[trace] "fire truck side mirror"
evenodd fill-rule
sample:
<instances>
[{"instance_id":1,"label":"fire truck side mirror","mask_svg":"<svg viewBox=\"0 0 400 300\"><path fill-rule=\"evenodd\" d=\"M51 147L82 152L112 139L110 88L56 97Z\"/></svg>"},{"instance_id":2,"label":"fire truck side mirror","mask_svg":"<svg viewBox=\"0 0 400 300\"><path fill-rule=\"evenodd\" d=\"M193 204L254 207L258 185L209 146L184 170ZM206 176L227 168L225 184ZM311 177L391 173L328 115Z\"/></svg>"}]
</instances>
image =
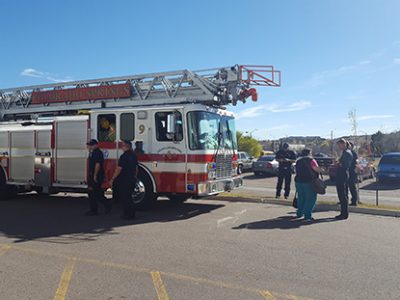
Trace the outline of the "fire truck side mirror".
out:
<instances>
[{"instance_id":1,"label":"fire truck side mirror","mask_svg":"<svg viewBox=\"0 0 400 300\"><path fill-rule=\"evenodd\" d=\"M167 134L170 135L175 136L177 129L176 131L177 118L176 114L172 113L167 115Z\"/></svg>"}]
</instances>

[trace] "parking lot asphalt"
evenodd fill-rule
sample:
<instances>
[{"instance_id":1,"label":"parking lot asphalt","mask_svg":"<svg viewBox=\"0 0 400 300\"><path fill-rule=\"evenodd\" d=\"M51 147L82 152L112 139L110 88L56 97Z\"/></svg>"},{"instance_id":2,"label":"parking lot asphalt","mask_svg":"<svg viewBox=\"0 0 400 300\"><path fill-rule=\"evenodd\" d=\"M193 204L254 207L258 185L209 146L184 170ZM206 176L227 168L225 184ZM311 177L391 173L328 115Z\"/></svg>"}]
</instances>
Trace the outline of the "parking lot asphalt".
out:
<instances>
[{"instance_id":1,"label":"parking lot asphalt","mask_svg":"<svg viewBox=\"0 0 400 300\"><path fill-rule=\"evenodd\" d=\"M138 219L131 222L121 221L119 208L115 207L111 215L100 215L96 217L82 216L88 205L84 197L77 195L38 196L33 194L0 203L0 299L194 299L400 299L398 251L400 244L399 219L353 214L348 221L334 221L334 212L320 212L315 214L316 220L313 224L294 219L294 209L277 205L206 200L192 200L180 206L165 200L160 201L154 211L138 212Z\"/></svg>"},{"instance_id":2,"label":"parking lot asphalt","mask_svg":"<svg viewBox=\"0 0 400 300\"><path fill-rule=\"evenodd\" d=\"M370 205L376 205L377 190L378 188L378 201L379 205L395 207L400 209L400 182L384 183L378 183L373 179L367 179L359 184L360 200L363 203ZM243 187L234 191L234 193L242 196L271 197L275 197L277 178L272 176L264 177L255 176L252 172L243 173L244 183ZM327 179L326 178L327 188L327 192L325 196L318 195L318 200L323 201L334 202L338 202L335 183ZM290 199L292 199L294 194L295 188L294 175L291 186L292 195L291 193Z\"/></svg>"}]
</instances>

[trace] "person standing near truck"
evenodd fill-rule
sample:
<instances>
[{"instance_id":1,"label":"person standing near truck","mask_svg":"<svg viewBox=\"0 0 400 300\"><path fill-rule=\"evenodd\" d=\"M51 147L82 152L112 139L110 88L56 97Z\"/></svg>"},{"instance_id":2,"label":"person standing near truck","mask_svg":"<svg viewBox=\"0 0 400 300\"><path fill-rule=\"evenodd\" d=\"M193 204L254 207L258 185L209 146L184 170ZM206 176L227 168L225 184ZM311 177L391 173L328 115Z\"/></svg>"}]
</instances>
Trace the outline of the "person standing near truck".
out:
<instances>
[{"instance_id":1,"label":"person standing near truck","mask_svg":"<svg viewBox=\"0 0 400 300\"><path fill-rule=\"evenodd\" d=\"M340 215L339 215L334 218L338 219L347 219L349 214L348 211L349 200L348 197L348 188L349 172L351 165L353 161L353 157L352 152L348 149L348 145L346 140L342 138L336 142L338 147L342 152L341 157L340 156L338 167L336 178L336 187L339 200L340 201L341 211Z\"/></svg>"},{"instance_id":2,"label":"person standing near truck","mask_svg":"<svg viewBox=\"0 0 400 300\"><path fill-rule=\"evenodd\" d=\"M278 180L276 190L276 198L280 198L283 182L285 182L285 191L284 196L286 200L289 196L290 192L290 188L292 176L292 166L295 160L296 160L296 156L295 152L290 150L288 143L284 143L282 147L276 154L276 159L279 163L278 176Z\"/></svg>"},{"instance_id":3,"label":"person standing near truck","mask_svg":"<svg viewBox=\"0 0 400 300\"><path fill-rule=\"evenodd\" d=\"M102 203L105 209L106 214L110 213L111 209L111 204L104 195L104 189L102 188L102 184L104 180L104 157L102 152L99 148L97 140L93 139L86 143L89 151L89 165L88 188L88 195L90 203L90 210L85 214L88 216L93 216L98 215L98 202Z\"/></svg>"},{"instance_id":4,"label":"person standing near truck","mask_svg":"<svg viewBox=\"0 0 400 300\"><path fill-rule=\"evenodd\" d=\"M132 193L136 184L138 171L138 162L137 157L135 153L132 148L132 141L122 141L122 147L123 153L118 161L118 165L111 180L110 185L114 188L117 195L118 199L121 203L123 207L123 214L122 218L128 220L134 219L136 213L135 208L132 197Z\"/></svg>"}]
</instances>

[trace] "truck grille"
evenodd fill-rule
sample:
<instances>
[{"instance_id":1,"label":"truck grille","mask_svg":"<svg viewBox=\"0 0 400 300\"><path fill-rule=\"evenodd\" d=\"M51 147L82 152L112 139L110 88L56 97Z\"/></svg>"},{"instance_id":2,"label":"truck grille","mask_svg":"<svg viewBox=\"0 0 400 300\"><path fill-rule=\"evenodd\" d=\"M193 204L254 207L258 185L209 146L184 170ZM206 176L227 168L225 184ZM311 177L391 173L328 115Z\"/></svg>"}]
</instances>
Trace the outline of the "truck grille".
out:
<instances>
[{"instance_id":1,"label":"truck grille","mask_svg":"<svg viewBox=\"0 0 400 300\"><path fill-rule=\"evenodd\" d=\"M232 155L230 155L218 154L216 157L216 177L218 178L222 178L231 177L232 175Z\"/></svg>"}]
</instances>

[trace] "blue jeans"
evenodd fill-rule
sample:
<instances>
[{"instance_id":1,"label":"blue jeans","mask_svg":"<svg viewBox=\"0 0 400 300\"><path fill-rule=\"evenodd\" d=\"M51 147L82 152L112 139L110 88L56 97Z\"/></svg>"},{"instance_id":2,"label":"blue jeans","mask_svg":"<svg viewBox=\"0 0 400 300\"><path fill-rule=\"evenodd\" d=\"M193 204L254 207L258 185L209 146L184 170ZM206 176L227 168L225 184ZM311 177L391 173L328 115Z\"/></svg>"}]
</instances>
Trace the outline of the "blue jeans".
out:
<instances>
[{"instance_id":1,"label":"blue jeans","mask_svg":"<svg viewBox=\"0 0 400 300\"><path fill-rule=\"evenodd\" d=\"M312 217L312 213L314 209L317 198L317 193L313 190L312 183L304 183L296 182L296 188L298 196L297 195L298 203L297 216L301 218L304 214L305 219L311 219Z\"/></svg>"}]
</instances>

